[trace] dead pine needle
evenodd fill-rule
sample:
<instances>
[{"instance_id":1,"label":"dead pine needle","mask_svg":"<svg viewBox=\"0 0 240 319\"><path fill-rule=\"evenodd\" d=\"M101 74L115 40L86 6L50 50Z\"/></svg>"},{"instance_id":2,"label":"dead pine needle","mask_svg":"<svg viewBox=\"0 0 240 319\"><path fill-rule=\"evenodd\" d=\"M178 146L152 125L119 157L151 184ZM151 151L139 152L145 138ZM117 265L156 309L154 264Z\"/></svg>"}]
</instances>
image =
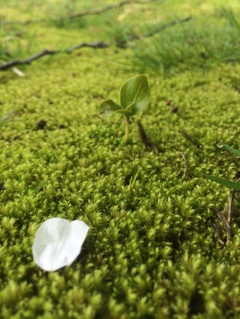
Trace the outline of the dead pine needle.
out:
<instances>
[{"instance_id":1,"label":"dead pine needle","mask_svg":"<svg viewBox=\"0 0 240 319\"><path fill-rule=\"evenodd\" d=\"M180 132L183 136L195 146L198 148L200 148L200 146L199 142L195 141L184 129L181 129Z\"/></svg>"},{"instance_id":2,"label":"dead pine needle","mask_svg":"<svg viewBox=\"0 0 240 319\"><path fill-rule=\"evenodd\" d=\"M120 8L125 6L137 4L142 5L148 4L159 1L157 0L134 0L136 1L130 0L127 0L120 2L117 4L110 4L106 6L99 9L89 10L87 10L83 12L78 12L71 15L58 17L54 19L52 19L52 21L59 22L66 20L70 20L87 16L100 15L105 13L108 11ZM3 25L5 24L10 25L24 25L35 24L44 23L49 21L49 19L42 18L44 19L39 19L20 21L1 21L2 26ZM170 25L173 25L173 21L172 24Z\"/></svg>"},{"instance_id":3,"label":"dead pine needle","mask_svg":"<svg viewBox=\"0 0 240 319\"><path fill-rule=\"evenodd\" d=\"M235 195L236 191L232 190L228 198L228 204L224 209L224 210L220 212L216 209L214 209L215 212L219 220L223 225L225 229L226 233L226 241L227 245L230 241L231 239L231 227L234 214L234 203ZM215 232L216 230L217 238L218 242L222 244L223 243L223 239L222 241L220 233L220 228L218 223L214 223L213 228L214 226ZM227 219L223 214L227 212Z\"/></svg>"},{"instance_id":4,"label":"dead pine needle","mask_svg":"<svg viewBox=\"0 0 240 319\"><path fill-rule=\"evenodd\" d=\"M217 241L222 245L224 245L225 244L223 240L221 238L221 233L219 223L215 222L217 223L213 223L213 229L215 230L217 237Z\"/></svg>"},{"instance_id":5,"label":"dead pine needle","mask_svg":"<svg viewBox=\"0 0 240 319\"><path fill-rule=\"evenodd\" d=\"M137 121L137 123L139 130L139 136L141 141L149 151L155 151L155 152L159 150L158 146L154 144L151 140L151 138L147 135L143 126L141 122L139 121Z\"/></svg>"},{"instance_id":6,"label":"dead pine needle","mask_svg":"<svg viewBox=\"0 0 240 319\"><path fill-rule=\"evenodd\" d=\"M226 232L226 243L228 244L230 242L231 236L231 225L230 225L225 217L222 212L216 211L216 213L220 221L221 221L225 228Z\"/></svg>"}]
</instances>

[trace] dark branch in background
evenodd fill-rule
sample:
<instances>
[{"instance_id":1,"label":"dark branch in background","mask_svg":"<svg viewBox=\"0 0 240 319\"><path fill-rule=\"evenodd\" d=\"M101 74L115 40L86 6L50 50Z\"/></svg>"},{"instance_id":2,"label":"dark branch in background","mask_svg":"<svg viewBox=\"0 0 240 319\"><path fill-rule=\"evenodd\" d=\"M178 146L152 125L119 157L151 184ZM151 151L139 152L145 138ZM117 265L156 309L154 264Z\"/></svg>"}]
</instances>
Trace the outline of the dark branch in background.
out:
<instances>
[{"instance_id":1,"label":"dark branch in background","mask_svg":"<svg viewBox=\"0 0 240 319\"><path fill-rule=\"evenodd\" d=\"M14 60L0 65L0 71L4 71L8 70L8 69L18 65L29 64L35 60L39 59L44 56L49 55L53 55L61 53L70 53L75 50L85 47L90 47L95 49L100 48L100 49L109 47L110 45L104 42L100 41L99 42L95 42L91 44L86 43L82 43L80 44L64 50L50 50L46 49L39 53L31 57L27 58L23 60ZM129 42L147 37L150 37L161 31L178 23L182 23L191 20L191 16L186 18L172 21L140 37L141 36L136 36L124 42L121 42L121 45L125 46L124 45ZM182 132L182 134L186 137L188 136ZM192 140L188 138L188 139L192 142Z\"/></svg>"},{"instance_id":2,"label":"dark branch in background","mask_svg":"<svg viewBox=\"0 0 240 319\"><path fill-rule=\"evenodd\" d=\"M190 17L188 17L181 19L177 19L163 25L143 35L139 36L135 34L129 37L128 39L119 41L117 44L119 47L123 47L128 43L133 41L142 39L151 37L160 32L168 28L177 24L184 23L189 21L193 18L189 16Z\"/></svg>"},{"instance_id":3,"label":"dark branch in background","mask_svg":"<svg viewBox=\"0 0 240 319\"><path fill-rule=\"evenodd\" d=\"M177 19L163 25L159 27L154 30L151 31L144 36L145 37L150 37L156 34L157 33L177 24L178 24L190 21L193 18L189 16L190 17L188 17L181 19Z\"/></svg>"},{"instance_id":4,"label":"dark branch in background","mask_svg":"<svg viewBox=\"0 0 240 319\"><path fill-rule=\"evenodd\" d=\"M119 3L115 5L108 5L100 9L93 10L89 10L82 12L73 14L73 15L63 17L59 17L55 19L51 20L52 19L40 19L21 21L2 21L0 24L9 24L14 25L18 24L23 25L42 23L49 21L61 22L67 20L71 20L76 18L80 18L86 16L95 15L99 15L106 12L111 10L120 8L128 5L135 4L146 4L156 2L160 0L139 0L133 1L129 0L128 2L127 0Z\"/></svg>"},{"instance_id":5,"label":"dark branch in background","mask_svg":"<svg viewBox=\"0 0 240 319\"><path fill-rule=\"evenodd\" d=\"M69 53L73 52L73 51L84 47L88 47L96 49L100 49L105 48L109 46L107 43L101 42L95 42L91 44L87 43L80 43L80 44L69 48L64 50L48 50L46 49L39 53L28 58L21 60L14 60L4 64L0 65L0 70L3 71L4 71L10 68L14 67L18 65L25 65L30 64L34 61L48 55L55 55L61 53Z\"/></svg>"},{"instance_id":6,"label":"dark branch in background","mask_svg":"<svg viewBox=\"0 0 240 319\"><path fill-rule=\"evenodd\" d=\"M80 49L84 47L88 47L96 49L100 49L109 47L110 45L102 41L98 41L91 44L87 43L81 43L77 45L64 50L51 50L45 49L41 52L28 58L21 60L14 60L0 65L0 71L5 71L9 69L18 65L24 65L30 64L34 61L48 55L55 55L61 53L70 53L75 50ZM133 41L153 36L158 33L168 28L177 24L187 22L191 20L191 17L187 17L179 20L174 20L151 31L141 36L134 35L126 40L117 43L118 46L125 47L126 44ZM153 2L159 0L153 0L149 1L139 1L135 2L127 1L122 2L116 6L110 6L116 8L127 4L134 3L148 3ZM191 141L193 140L184 132L181 133L187 138L194 144L198 147L200 147Z\"/></svg>"}]
</instances>

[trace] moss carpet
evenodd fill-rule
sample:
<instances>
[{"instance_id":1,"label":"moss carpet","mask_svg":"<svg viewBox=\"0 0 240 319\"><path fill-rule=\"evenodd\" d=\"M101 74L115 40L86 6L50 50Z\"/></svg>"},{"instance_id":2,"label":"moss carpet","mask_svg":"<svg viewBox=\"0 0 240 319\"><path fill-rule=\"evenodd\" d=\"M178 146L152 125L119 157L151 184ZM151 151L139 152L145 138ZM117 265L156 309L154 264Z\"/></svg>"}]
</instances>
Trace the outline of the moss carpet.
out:
<instances>
[{"instance_id":1,"label":"moss carpet","mask_svg":"<svg viewBox=\"0 0 240 319\"><path fill-rule=\"evenodd\" d=\"M1 115L13 109L18 111L14 120L1 125L0 147L0 317L19 319L31 318L54 319L126 319L130 318L193 319L240 318L240 218L236 215L232 228L232 239L228 245L219 243L213 225L218 221L214 209L223 210L227 203L229 190L202 178L202 172L233 179L238 169L238 159L218 147L221 141L239 149L240 65L217 65L209 70L191 70L167 77L154 73L147 74L151 91L151 104L141 118L142 124L154 143L159 146L159 152L147 151L139 138L136 122L131 123L129 145L123 145L124 127L122 121L117 116L108 120L101 119L97 116L99 104L108 97L118 101L121 84L137 73L124 69L124 63L128 65L128 51L116 51L111 47L103 50L84 49L69 55L62 54L21 68L26 76L20 77L10 71L0 73L0 103ZM51 217L61 217L70 220L81 219L91 227L80 255L72 265L52 273L46 273L37 267L32 258L32 245L36 231L42 222ZM220 226L221 238L225 241L224 227ZM177 106L178 112L172 112L172 106ZM38 26L39 33L47 31ZM49 28L49 36L56 31Z\"/></svg>"}]
</instances>

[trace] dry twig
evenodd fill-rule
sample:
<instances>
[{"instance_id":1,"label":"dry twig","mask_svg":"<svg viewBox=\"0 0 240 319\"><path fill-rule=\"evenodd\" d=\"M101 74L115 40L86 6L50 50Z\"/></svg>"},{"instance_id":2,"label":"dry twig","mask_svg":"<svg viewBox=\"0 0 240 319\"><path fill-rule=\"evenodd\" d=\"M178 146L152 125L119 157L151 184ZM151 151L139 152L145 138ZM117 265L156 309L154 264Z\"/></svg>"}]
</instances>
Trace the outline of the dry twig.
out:
<instances>
[{"instance_id":1,"label":"dry twig","mask_svg":"<svg viewBox=\"0 0 240 319\"><path fill-rule=\"evenodd\" d=\"M111 10L120 8L128 5L139 4L146 4L159 1L160 0L134 0L136 1L131 0L127 0L119 3L118 4L108 5L100 9L92 10L87 10L83 12L79 12L68 16L65 16L59 17L51 21L53 21L60 22L66 20L72 20L72 19L84 17L84 16L99 15ZM22 25L34 24L43 23L49 21L49 19L35 19L35 20L15 21L2 21L1 24Z\"/></svg>"},{"instance_id":2,"label":"dry twig","mask_svg":"<svg viewBox=\"0 0 240 319\"><path fill-rule=\"evenodd\" d=\"M129 37L129 38L125 40L121 40L119 44L118 42L118 46L123 47L128 43L133 41L147 38L151 37L160 32L168 28L177 24L178 24L190 21L193 18L191 17L186 17L186 18L174 20L161 26L143 35L137 36L139 35L135 34Z\"/></svg>"},{"instance_id":3,"label":"dry twig","mask_svg":"<svg viewBox=\"0 0 240 319\"><path fill-rule=\"evenodd\" d=\"M103 42L95 42L91 44L87 43L84 42L77 45L64 50L50 50L46 49L39 53L25 59L21 60L17 59L0 65L0 70L3 71L7 70L18 65L26 65L30 64L34 61L48 55L55 55L61 53L69 53L73 52L73 51L84 47L88 47L96 49L100 49L105 48L109 46L107 43Z\"/></svg>"},{"instance_id":4,"label":"dry twig","mask_svg":"<svg viewBox=\"0 0 240 319\"><path fill-rule=\"evenodd\" d=\"M190 16L182 19L178 19L171 21L170 22L158 27L158 28L155 29L147 33L146 33L144 37L150 37L168 28L177 24L187 22L191 20L193 18Z\"/></svg>"},{"instance_id":5,"label":"dry twig","mask_svg":"<svg viewBox=\"0 0 240 319\"><path fill-rule=\"evenodd\" d=\"M222 212L216 211L217 215L219 219L223 224L225 228L226 232L227 242L228 244L231 238L231 225L230 225L225 217Z\"/></svg>"},{"instance_id":6,"label":"dry twig","mask_svg":"<svg viewBox=\"0 0 240 319\"><path fill-rule=\"evenodd\" d=\"M181 129L180 132L182 135L194 145L198 148L200 148L200 146L199 142L195 141L184 129Z\"/></svg>"},{"instance_id":7,"label":"dry twig","mask_svg":"<svg viewBox=\"0 0 240 319\"><path fill-rule=\"evenodd\" d=\"M229 243L231 238L231 231L232 221L234 214L234 203L235 195L236 191L232 190L228 198L228 204L221 213L218 210L214 209L220 221L221 221L225 228L226 232L226 243ZM216 223L214 224L213 225L215 230L217 234L218 241L222 244L223 242L220 235L220 229L218 224ZM224 214L227 210L228 211L227 218L224 216Z\"/></svg>"},{"instance_id":8,"label":"dry twig","mask_svg":"<svg viewBox=\"0 0 240 319\"><path fill-rule=\"evenodd\" d=\"M102 41L98 41L91 44L87 43L81 43L79 44L64 50L54 50L44 49L39 53L25 59L21 60L17 59L0 65L0 71L4 71L14 67L18 65L27 65L36 60L48 55L55 55L61 53L70 53L75 50L85 47L89 47L97 49L98 48L106 48L110 45ZM88 15L97 15L110 10L122 7L126 5L133 4L145 4L160 1L158 0L150 0L146 1L138 0L135 1L127 0L123 1L116 5L109 5L101 9L93 10L89 10L81 13L77 13L73 15L66 17L61 17L56 19L56 21L60 21L68 19L69 20L76 18L81 17ZM150 37L163 30L176 24L186 22L192 19L191 17L187 17L179 20L174 20L151 31L142 36L134 35L130 37L126 40L121 41L117 46L125 46L129 42ZM21 22L19 21L15 21L15 24L23 24L38 23L43 22L48 20L44 19L38 19L36 20L30 20ZM6 22L2 22L3 25Z\"/></svg>"},{"instance_id":9,"label":"dry twig","mask_svg":"<svg viewBox=\"0 0 240 319\"><path fill-rule=\"evenodd\" d=\"M156 145L152 142L150 138L146 133L144 128L141 122L139 121L136 123L138 124L139 132L140 139L144 145L145 145L148 150L157 151L158 151L158 149L157 145Z\"/></svg>"},{"instance_id":10,"label":"dry twig","mask_svg":"<svg viewBox=\"0 0 240 319\"><path fill-rule=\"evenodd\" d=\"M221 244L223 245L225 244L223 240L221 238L221 233L219 223L215 222L217 223L213 223L213 227L216 232L217 237L217 241Z\"/></svg>"}]
</instances>

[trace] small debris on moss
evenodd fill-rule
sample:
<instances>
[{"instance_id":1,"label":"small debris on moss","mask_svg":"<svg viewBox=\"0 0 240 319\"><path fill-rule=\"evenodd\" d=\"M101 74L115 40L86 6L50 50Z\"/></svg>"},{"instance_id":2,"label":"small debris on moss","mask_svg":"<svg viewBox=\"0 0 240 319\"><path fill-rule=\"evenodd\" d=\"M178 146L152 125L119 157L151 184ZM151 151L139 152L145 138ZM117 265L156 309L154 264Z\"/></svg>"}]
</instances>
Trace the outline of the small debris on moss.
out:
<instances>
[{"instance_id":1,"label":"small debris on moss","mask_svg":"<svg viewBox=\"0 0 240 319\"><path fill-rule=\"evenodd\" d=\"M46 127L47 122L46 121L42 119L43 120L40 120L37 124L37 129L40 130L44 129L45 125Z\"/></svg>"}]
</instances>

